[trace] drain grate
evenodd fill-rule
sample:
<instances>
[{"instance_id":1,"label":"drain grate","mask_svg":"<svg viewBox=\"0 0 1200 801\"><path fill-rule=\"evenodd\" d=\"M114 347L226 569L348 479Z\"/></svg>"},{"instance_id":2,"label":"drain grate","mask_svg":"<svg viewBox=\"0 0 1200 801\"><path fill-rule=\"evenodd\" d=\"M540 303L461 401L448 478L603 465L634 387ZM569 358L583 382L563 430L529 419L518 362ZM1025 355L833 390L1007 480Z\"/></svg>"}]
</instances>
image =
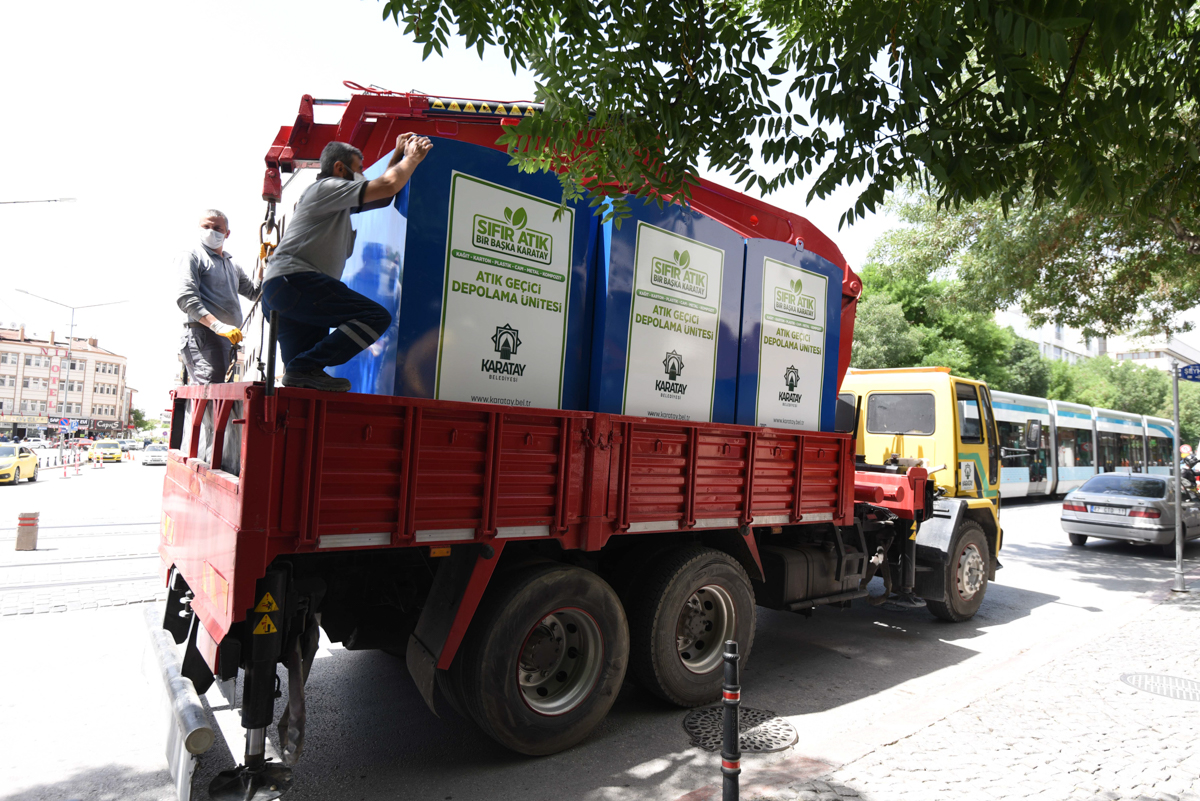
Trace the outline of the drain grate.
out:
<instances>
[{"instance_id":1,"label":"drain grate","mask_svg":"<svg viewBox=\"0 0 1200 801\"><path fill-rule=\"evenodd\" d=\"M1193 680L1157 674L1137 673L1121 674L1121 681L1136 689L1176 700L1200 701L1200 681Z\"/></svg>"},{"instance_id":2,"label":"drain grate","mask_svg":"<svg viewBox=\"0 0 1200 801\"><path fill-rule=\"evenodd\" d=\"M780 751L793 745L799 738L794 727L770 711L741 707L739 721L739 742L742 753L763 753ZM683 726L691 738L693 745L715 752L720 751L722 736L723 705L692 710L685 715Z\"/></svg>"}]
</instances>

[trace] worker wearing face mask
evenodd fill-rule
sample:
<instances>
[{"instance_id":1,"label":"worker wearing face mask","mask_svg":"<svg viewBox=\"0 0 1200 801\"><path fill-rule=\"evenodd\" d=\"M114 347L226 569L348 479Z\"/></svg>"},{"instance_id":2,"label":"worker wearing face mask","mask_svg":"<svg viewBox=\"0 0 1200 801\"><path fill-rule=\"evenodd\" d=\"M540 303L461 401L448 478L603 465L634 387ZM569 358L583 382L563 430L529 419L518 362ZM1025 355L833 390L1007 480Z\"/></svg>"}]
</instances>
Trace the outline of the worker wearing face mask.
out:
<instances>
[{"instance_id":1,"label":"worker wearing face mask","mask_svg":"<svg viewBox=\"0 0 1200 801\"><path fill-rule=\"evenodd\" d=\"M328 376L324 368L344 364L382 336L391 324L391 313L376 302L350 289L341 280L346 261L354 252L355 234L349 215L365 210L386 206L404 186L433 145L428 138L405 133L397 137L395 150L384 174L368 182L362 174L362 152L346 143L332 141L323 149L317 181L302 193L282 240L269 261L263 285L264 309L278 312L277 336L285 368L282 383L286 386L345 392L351 387L347 379Z\"/></svg>"},{"instance_id":2,"label":"worker wearing face mask","mask_svg":"<svg viewBox=\"0 0 1200 801\"><path fill-rule=\"evenodd\" d=\"M243 313L239 296L254 300L258 298L260 289L223 249L229 233L228 217L220 211L209 208L200 217L199 243L180 257L178 264L180 283L177 298L178 307L187 315L182 340L181 355L186 369L185 382L201 384L221 383L225 381L231 359L232 347L242 340Z\"/></svg>"}]
</instances>

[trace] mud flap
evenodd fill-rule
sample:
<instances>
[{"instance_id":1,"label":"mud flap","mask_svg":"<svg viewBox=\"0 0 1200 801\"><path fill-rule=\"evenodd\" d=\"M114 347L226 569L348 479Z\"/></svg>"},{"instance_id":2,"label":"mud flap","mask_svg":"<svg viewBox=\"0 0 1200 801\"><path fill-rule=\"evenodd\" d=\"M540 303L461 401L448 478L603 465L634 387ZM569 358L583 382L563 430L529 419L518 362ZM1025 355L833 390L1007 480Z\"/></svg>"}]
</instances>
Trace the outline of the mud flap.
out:
<instances>
[{"instance_id":1,"label":"mud flap","mask_svg":"<svg viewBox=\"0 0 1200 801\"><path fill-rule=\"evenodd\" d=\"M474 544L454 547L450 556L442 559L426 602L406 649L406 661L410 674L431 711L438 715L435 703L436 670L443 657L452 658L495 568L504 542L499 540L494 546Z\"/></svg>"},{"instance_id":2,"label":"mud flap","mask_svg":"<svg viewBox=\"0 0 1200 801\"><path fill-rule=\"evenodd\" d=\"M288 699L278 724L281 759L286 766L294 766L298 761L303 748L306 722L305 686L319 643L320 612L306 616L304 631L296 638L287 654L285 663L288 676Z\"/></svg>"},{"instance_id":3,"label":"mud flap","mask_svg":"<svg viewBox=\"0 0 1200 801\"><path fill-rule=\"evenodd\" d=\"M948 561L954 535L962 521L968 508L967 501L960 499L945 498L934 500L932 516L918 527L916 556L917 568L914 591L917 596L928 600L941 601L946 600L945 567Z\"/></svg>"}]
</instances>

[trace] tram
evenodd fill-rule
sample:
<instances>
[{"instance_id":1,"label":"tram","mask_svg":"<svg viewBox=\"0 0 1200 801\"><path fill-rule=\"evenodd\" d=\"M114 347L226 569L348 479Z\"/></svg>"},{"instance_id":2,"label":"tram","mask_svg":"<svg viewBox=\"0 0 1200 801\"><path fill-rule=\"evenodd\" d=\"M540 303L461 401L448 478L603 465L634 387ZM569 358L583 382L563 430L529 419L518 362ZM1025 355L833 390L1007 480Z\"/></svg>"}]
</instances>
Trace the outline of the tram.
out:
<instances>
[{"instance_id":1,"label":"tram","mask_svg":"<svg viewBox=\"0 0 1200 801\"><path fill-rule=\"evenodd\" d=\"M1042 422L1041 444L1035 451L1003 456L1001 466L1001 497L1008 498L1066 494L1097 473L1120 472L1171 474L1173 447L1173 424L1171 420L993 390L992 395L1002 448L1017 450L1024 448L1026 426L1031 419Z\"/></svg>"}]
</instances>

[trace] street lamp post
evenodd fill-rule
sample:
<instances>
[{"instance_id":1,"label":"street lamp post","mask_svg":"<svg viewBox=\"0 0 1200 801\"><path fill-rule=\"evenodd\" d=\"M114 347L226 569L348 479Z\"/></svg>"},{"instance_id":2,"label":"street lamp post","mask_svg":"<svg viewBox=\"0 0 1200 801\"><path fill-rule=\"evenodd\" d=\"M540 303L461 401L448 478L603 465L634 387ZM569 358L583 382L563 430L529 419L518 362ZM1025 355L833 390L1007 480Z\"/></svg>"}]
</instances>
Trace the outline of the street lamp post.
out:
<instances>
[{"instance_id":1,"label":"street lamp post","mask_svg":"<svg viewBox=\"0 0 1200 801\"><path fill-rule=\"evenodd\" d=\"M71 310L71 318L66 361L66 368L64 374L60 379L60 384L63 389L63 415L59 416L65 416L69 396L67 388L67 381L69 377L73 343L73 335L75 324L74 318L76 309L84 309L110 305L115 305L126 302L125 300L79 306L72 306L36 294L22 289L17 289L16 291ZM65 434L60 424L59 437L59 458L62 459Z\"/></svg>"}]
</instances>

